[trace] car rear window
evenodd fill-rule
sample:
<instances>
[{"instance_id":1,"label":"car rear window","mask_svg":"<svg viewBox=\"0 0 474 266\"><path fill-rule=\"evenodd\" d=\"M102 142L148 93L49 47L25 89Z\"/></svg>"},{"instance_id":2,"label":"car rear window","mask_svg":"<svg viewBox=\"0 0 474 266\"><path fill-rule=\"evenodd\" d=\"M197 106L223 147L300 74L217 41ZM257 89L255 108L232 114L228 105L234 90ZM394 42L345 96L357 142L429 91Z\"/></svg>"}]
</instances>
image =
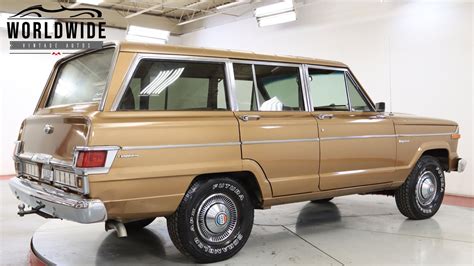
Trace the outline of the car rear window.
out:
<instances>
[{"instance_id":1,"label":"car rear window","mask_svg":"<svg viewBox=\"0 0 474 266\"><path fill-rule=\"evenodd\" d=\"M100 102L105 91L107 80L111 67L114 50L113 48L108 48L99 51L82 55L66 62L61 65L49 98L46 107L62 105L83 103L92 102Z\"/></svg>"}]
</instances>

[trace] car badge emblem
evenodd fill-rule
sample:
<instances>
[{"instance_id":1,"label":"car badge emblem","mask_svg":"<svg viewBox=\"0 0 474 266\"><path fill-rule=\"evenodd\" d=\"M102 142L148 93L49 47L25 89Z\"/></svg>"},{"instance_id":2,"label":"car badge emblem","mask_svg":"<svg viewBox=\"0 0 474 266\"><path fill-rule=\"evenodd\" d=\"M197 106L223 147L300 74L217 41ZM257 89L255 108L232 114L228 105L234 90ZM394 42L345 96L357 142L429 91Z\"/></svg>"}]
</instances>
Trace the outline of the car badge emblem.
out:
<instances>
[{"instance_id":1,"label":"car badge emblem","mask_svg":"<svg viewBox=\"0 0 474 266\"><path fill-rule=\"evenodd\" d=\"M47 124L43 127L45 128L43 129L46 134L50 134L54 132L54 127L51 125Z\"/></svg>"}]
</instances>

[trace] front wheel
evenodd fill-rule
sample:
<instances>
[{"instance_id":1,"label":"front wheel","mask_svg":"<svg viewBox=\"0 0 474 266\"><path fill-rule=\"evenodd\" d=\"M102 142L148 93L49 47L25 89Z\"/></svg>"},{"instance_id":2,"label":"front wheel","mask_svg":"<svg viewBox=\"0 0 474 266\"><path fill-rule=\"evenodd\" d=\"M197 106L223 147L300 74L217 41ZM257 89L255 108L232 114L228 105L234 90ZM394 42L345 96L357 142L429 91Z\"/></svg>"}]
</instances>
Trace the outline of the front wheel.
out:
<instances>
[{"instance_id":1,"label":"front wheel","mask_svg":"<svg viewBox=\"0 0 474 266\"><path fill-rule=\"evenodd\" d=\"M186 193L176 212L167 218L167 224L170 237L175 246L184 254L193 258L195 261L207 263L221 261L229 258L236 254L245 244L250 234L253 224L254 212L254 208L248 195L243 186L234 180L227 178L214 178L195 182Z\"/></svg>"},{"instance_id":2,"label":"front wheel","mask_svg":"<svg viewBox=\"0 0 474 266\"><path fill-rule=\"evenodd\" d=\"M435 157L429 156L422 156L419 160L410 174L402 186L395 191L395 197L397 206L400 212L408 218L417 220L430 218L439 210L444 196L445 186L445 179L443 169L439 162Z\"/></svg>"}]
</instances>

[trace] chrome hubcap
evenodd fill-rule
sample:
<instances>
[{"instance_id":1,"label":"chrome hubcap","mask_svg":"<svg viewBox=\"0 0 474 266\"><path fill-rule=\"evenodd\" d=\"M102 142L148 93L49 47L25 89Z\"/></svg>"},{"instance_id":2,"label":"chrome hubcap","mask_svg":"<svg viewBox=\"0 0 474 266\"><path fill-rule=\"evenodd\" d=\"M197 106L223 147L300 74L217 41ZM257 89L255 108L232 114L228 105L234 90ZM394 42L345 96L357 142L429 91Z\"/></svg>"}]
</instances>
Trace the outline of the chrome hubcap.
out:
<instances>
[{"instance_id":1,"label":"chrome hubcap","mask_svg":"<svg viewBox=\"0 0 474 266\"><path fill-rule=\"evenodd\" d=\"M232 199L224 194L218 193L220 194L214 194L205 199L198 208L197 217L197 228L201 237L207 241L214 243L224 241L233 233L236 227L238 214L236 205Z\"/></svg>"},{"instance_id":2,"label":"chrome hubcap","mask_svg":"<svg viewBox=\"0 0 474 266\"><path fill-rule=\"evenodd\" d=\"M426 206L432 203L436 195L437 187L436 178L434 174L430 172L427 171L422 174L417 183L416 188L416 196L418 203L422 205L422 206Z\"/></svg>"}]
</instances>

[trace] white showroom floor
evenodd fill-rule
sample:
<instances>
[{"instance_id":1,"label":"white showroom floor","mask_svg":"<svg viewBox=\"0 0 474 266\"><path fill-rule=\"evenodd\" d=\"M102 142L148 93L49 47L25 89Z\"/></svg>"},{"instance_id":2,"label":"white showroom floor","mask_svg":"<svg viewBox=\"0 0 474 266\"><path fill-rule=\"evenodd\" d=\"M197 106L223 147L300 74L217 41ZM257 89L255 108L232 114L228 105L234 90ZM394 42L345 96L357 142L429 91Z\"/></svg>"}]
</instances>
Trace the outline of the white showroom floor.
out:
<instances>
[{"instance_id":1,"label":"white showroom floor","mask_svg":"<svg viewBox=\"0 0 474 266\"><path fill-rule=\"evenodd\" d=\"M393 197L367 195L355 195L335 199L329 203L320 204L307 202L279 206L263 211L256 211L254 228L250 238L245 247L232 259L219 263L223 265L252 264L304 264L321 265L372 264L376 265L389 264L413 264L472 265L474 261L474 213L472 208L443 205L437 215L431 219L419 221L408 220L398 212ZM5 243L3 235L10 236L17 231L30 232L33 238L33 247L40 258L60 265L123 264L188 264L192 262L180 254L171 243L166 228L166 220L161 217L145 229L124 239L117 238L114 232L105 232L103 224L82 225L64 221L50 220L42 225L33 233L32 227L39 217L32 216L18 218L8 215L10 220L15 220L15 227L11 231L4 227L13 222L5 221L3 213L7 210L15 212L10 195L6 195L6 181L0 181L3 202L8 202L10 207L2 209L2 264L17 264L19 259L11 260L9 255L28 249L28 241L23 248Z\"/></svg>"}]
</instances>

